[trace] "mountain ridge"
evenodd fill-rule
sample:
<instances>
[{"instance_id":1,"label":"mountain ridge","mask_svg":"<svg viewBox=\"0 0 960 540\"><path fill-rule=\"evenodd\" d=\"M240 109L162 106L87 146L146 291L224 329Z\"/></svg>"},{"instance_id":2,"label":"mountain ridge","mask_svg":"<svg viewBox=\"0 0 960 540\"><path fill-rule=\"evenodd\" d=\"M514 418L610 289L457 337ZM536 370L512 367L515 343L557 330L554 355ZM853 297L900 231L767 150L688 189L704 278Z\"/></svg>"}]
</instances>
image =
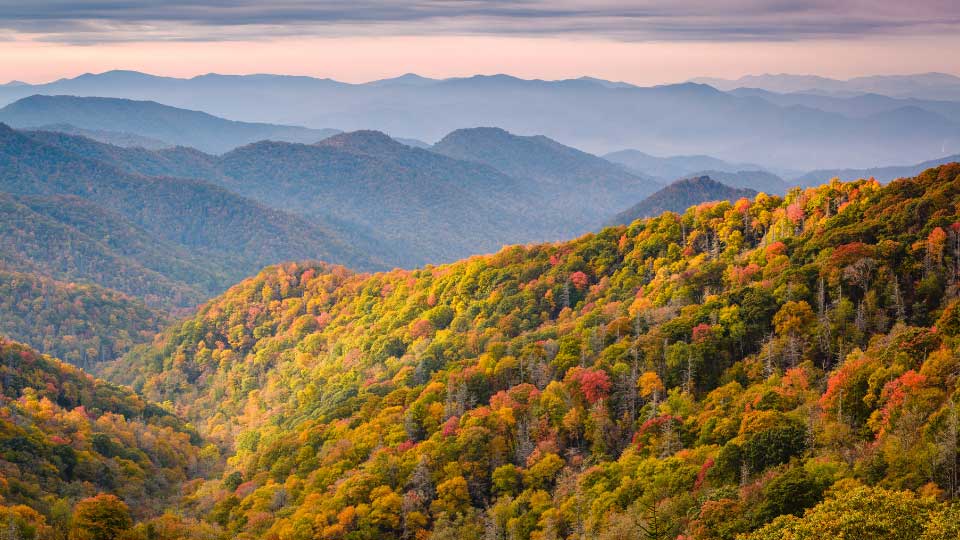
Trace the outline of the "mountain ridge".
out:
<instances>
[{"instance_id":1,"label":"mountain ridge","mask_svg":"<svg viewBox=\"0 0 960 540\"><path fill-rule=\"evenodd\" d=\"M748 162L785 169L881 165L926 160L946 143L947 153L960 148L960 126L955 122L929 130L918 117L894 126L876 122L870 130L857 129L863 119L848 118L842 114L777 105L765 100L724 93L702 84L686 83L653 87L613 86L587 81L538 81L506 76L476 76L415 85L353 85L308 78L217 76L190 79L94 76L79 80L66 80L38 86L0 88L0 103L39 93L90 95L159 101L172 106L203 111L226 118L319 128L334 126L342 130L375 129L399 137L436 141L453 130L467 126L496 125L514 133L538 133L597 154L625 147L642 148L653 154L669 155L705 153L736 162ZM262 98L266 91L273 97L269 101Z\"/></svg>"}]
</instances>

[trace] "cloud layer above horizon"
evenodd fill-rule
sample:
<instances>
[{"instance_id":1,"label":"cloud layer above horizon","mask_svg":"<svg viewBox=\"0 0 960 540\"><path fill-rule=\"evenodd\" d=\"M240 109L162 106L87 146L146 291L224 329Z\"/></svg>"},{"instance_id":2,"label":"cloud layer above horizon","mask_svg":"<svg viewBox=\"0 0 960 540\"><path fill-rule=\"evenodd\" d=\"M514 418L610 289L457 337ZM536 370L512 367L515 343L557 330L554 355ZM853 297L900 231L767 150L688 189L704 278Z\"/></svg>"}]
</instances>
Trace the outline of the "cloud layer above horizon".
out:
<instances>
[{"instance_id":1,"label":"cloud layer above horizon","mask_svg":"<svg viewBox=\"0 0 960 540\"><path fill-rule=\"evenodd\" d=\"M242 41L275 39L285 37L485 35L538 37L579 36L625 41L792 41L814 39L855 39L877 35L910 36L954 33L960 24L960 3L953 0L878 1L846 0L677 0L673 1L625 0L338 0L331 1L277 0L267 2L250 0L105 0L0 0L0 39L81 44L154 41Z\"/></svg>"}]
</instances>

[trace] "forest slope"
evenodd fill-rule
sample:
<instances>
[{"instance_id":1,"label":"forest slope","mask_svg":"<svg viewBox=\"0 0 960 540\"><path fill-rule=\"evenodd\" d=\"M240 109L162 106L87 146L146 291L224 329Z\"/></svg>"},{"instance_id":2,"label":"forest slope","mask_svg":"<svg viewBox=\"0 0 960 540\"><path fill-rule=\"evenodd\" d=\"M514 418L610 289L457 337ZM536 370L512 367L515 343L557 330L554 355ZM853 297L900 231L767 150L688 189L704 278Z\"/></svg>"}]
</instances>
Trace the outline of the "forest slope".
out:
<instances>
[{"instance_id":1,"label":"forest slope","mask_svg":"<svg viewBox=\"0 0 960 540\"><path fill-rule=\"evenodd\" d=\"M360 248L320 225L282 211L269 208L210 183L194 180L142 175L123 171L104 156L84 151L99 143L65 135L37 138L0 124L0 193L1 209L11 217L3 220L5 248L2 257L19 271L41 271L56 279L85 280L145 298L150 304L188 307L256 269L278 261L317 258L369 269L383 267ZM47 244L50 236L63 240L56 248ZM103 152L132 150L100 145Z\"/></svg>"},{"instance_id":2,"label":"forest slope","mask_svg":"<svg viewBox=\"0 0 960 540\"><path fill-rule=\"evenodd\" d=\"M182 485L191 478L205 474L217 466L216 451L202 453L197 434L181 421L155 404L145 402L129 390L92 377L76 368L0 336L0 514L4 538L43 539L65 539L75 523L71 524L74 505L80 499L106 493L119 497L127 506L134 520L150 520L175 504ZM198 533L211 527L197 526Z\"/></svg>"},{"instance_id":3,"label":"forest slope","mask_svg":"<svg viewBox=\"0 0 960 540\"><path fill-rule=\"evenodd\" d=\"M39 351L80 367L89 368L96 362L115 359L127 351L132 345L146 343L167 323L165 316L146 306L143 302L117 292L94 285L63 282L26 273L0 271L0 334L28 344Z\"/></svg>"},{"instance_id":4,"label":"forest slope","mask_svg":"<svg viewBox=\"0 0 960 540\"><path fill-rule=\"evenodd\" d=\"M503 538L694 538L698 539L781 538L778 531L832 530L834 535L865 537L845 516L862 516L879 538L954 538L957 486L957 386L960 369L960 164L950 164L883 186L871 181L833 183L774 197L705 204L562 243L514 247L447 265L362 276L338 267L297 264L271 267L202 307L196 316L167 331L153 346L137 349L111 369L114 379L131 383L151 399L168 400L232 455L224 475L186 493L197 513L224 526L234 538ZM921 501L923 523L909 501Z\"/></svg>"}]
</instances>

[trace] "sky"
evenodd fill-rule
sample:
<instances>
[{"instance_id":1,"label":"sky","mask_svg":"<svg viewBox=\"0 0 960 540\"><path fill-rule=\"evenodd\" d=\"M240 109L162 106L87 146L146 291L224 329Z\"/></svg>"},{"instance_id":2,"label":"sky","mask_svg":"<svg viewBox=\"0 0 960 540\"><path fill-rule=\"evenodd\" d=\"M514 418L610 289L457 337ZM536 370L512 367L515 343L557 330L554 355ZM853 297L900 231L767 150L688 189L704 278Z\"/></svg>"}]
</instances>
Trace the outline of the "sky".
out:
<instances>
[{"instance_id":1,"label":"sky","mask_svg":"<svg viewBox=\"0 0 960 540\"><path fill-rule=\"evenodd\" d=\"M586 75L641 84L676 82L699 76L732 78L755 73L804 73L840 78L876 74L901 74L933 71L960 74L960 2L953 0L594 0L270 0L0 0L0 80L39 82L114 69L128 69L179 77L210 73L279 73L327 77L350 82L363 82L413 72L432 77L503 73L529 78L559 79Z\"/></svg>"}]
</instances>

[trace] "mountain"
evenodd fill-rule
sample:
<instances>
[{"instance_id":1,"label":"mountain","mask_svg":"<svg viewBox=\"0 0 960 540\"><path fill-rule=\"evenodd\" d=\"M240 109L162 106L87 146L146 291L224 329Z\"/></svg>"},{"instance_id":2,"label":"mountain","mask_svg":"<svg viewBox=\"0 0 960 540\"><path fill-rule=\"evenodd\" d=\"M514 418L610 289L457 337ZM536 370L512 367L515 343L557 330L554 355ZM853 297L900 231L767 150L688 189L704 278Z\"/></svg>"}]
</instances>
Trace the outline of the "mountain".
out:
<instances>
[{"instance_id":1,"label":"mountain","mask_svg":"<svg viewBox=\"0 0 960 540\"><path fill-rule=\"evenodd\" d=\"M154 522L154 529L168 519L158 517L165 509L175 505L186 482L207 473L216 464L209 452L204 456L197 433L160 406L146 402L129 390L94 378L72 366L0 337L0 380L4 381L0 401L0 454L3 463L0 507L5 537L29 539L64 538L108 538L112 529L130 529L131 517L143 522ZM91 536L84 518L84 506L97 508L91 523L111 523L99 531L102 536ZM197 527L197 538L211 538L199 535L212 527Z\"/></svg>"},{"instance_id":2,"label":"mountain","mask_svg":"<svg viewBox=\"0 0 960 540\"><path fill-rule=\"evenodd\" d=\"M482 163L513 177L533 180L538 196L538 205L554 209L568 221L567 231L574 234L578 229L594 227L602 222L625 201L651 194L660 185L647 177L630 173L601 158L564 145L544 136L518 136L498 128L473 128L457 130L449 134L430 149L435 152L455 158Z\"/></svg>"},{"instance_id":3,"label":"mountain","mask_svg":"<svg viewBox=\"0 0 960 540\"><path fill-rule=\"evenodd\" d=\"M731 90L739 88L754 88L783 93L820 93L838 95L865 94L880 94L885 96L934 100L960 101L960 77L943 73L926 73L910 75L886 75L859 77L843 80L807 75L776 74L750 75L734 80L707 78L693 79L693 82L710 85L722 90Z\"/></svg>"},{"instance_id":4,"label":"mountain","mask_svg":"<svg viewBox=\"0 0 960 540\"><path fill-rule=\"evenodd\" d=\"M839 169L817 170L811 171L796 178L795 182L800 185L813 185L832 178L838 178L842 180L849 181L864 178L872 178L885 183L900 178L914 176L927 169L953 162L960 162L960 153L942 158L923 162L913 165L867 168L869 169Z\"/></svg>"},{"instance_id":5,"label":"mountain","mask_svg":"<svg viewBox=\"0 0 960 540\"><path fill-rule=\"evenodd\" d=\"M639 219L654 217L665 212L683 213L687 208L709 202L722 201L734 202L742 198L753 199L757 194L755 190L734 188L719 182L708 176L702 176L679 180L672 183L646 198L639 203L616 215L609 224L616 225L625 225Z\"/></svg>"},{"instance_id":6,"label":"mountain","mask_svg":"<svg viewBox=\"0 0 960 540\"><path fill-rule=\"evenodd\" d=\"M427 142L416 139L398 137L394 139L404 144L415 148L428 149L431 145Z\"/></svg>"},{"instance_id":7,"label":"mountain","mask_svg":"<svg viewBox=\"0 0 960 540\"><path fill-rule=\"evenodd\" d=\"M62 133L41 131L25 132L29 138L107 163L129 174L190 178L218 185L269 206L322 224L357 250L370 253L385 264L408 267L451 260L478 253L495 251L506 244L562 239L582 234L599 226L627 200L634 200L652 192L654 184L599 158L542 137L518 137L499 130L464 130L453 134L431 151L402 144L380 132L366 131L341 134L311 145L263 141L217 156L182 147L153 151L141 148L121 148ZM456 145L479 145L484 133L496 133L499 143L494 146L503 158L486 164L441 154L439 147L454 153Z\"/></svg>"},{"instance_id":8,"label":"mountain","mask_svg":"<svg viewBox=\"0 0 960 540\"><path fill-rule=\"evenodd\" d=\"M778 93L756 88L739 88L729 92L737 96L758 98L782 106L801 106L841 114L853 118L864 118L881 113L907 108L921 109L936 114L953 122L960 122L960 101L941 101L910 98L894 98L874 93L849 96L838 96L810 93Z\"/></svg>"},{"instance_id":9,"label":"mountain","mask_svg":"<svg viewBox=\"0 0 960 540\"><path fill-rule=\"evenodd\" d=\"M5 228L3 258L15 270L28 272L39 271L55 279L88 281L144 298L151 304L186 307L255 268L278 261L309 258L319 258L374 269L379 263L319 224L256 203L211 184L193 180L130 174L105 161L90 157L69 144L57 144L57 139L77 140L64 134L39 140L0 124L0 189ZM116 152L143 153L147 150L110 147ZM86 139L84 147L100 144Z\"/></svg>"},{"instance_id":10,"label":"mountain","mask_svg":"<svg viewBox=\"0 0 960 540\"><path fill-rule=\"evenodd\" d=\"M164 316L131 297L95 285L61 282L35 275L0 270L0 334L28 344L40 351L81 367L90 367L101 361L115 359L135 345L149 342L165 322Z\"/></svg>"},{"instance_id":11,"label":"mountain","mask_svg":"<svg viewBox=\"0 0 960 540\"><path fill-rule=\"evenodd\" d=\"M0 261L0 265L5 269L44 276L59 280L93 283L141 298L153 306L184 307L196 305L217 289L202 284L216 282L217 271L200 264L190 264L194 258L188 250L176 247L155 237L121 216L80 199L71 197L21 198L0 193ZM44 208L52 208L56 213L47 214Z\"/></svg>"},{"instance_id":12,"label":"mountain","mask_svg":"<svg viewBox=\"0 0 960 540\"><path fill-rule=\"evenodd\" d=\"M627 149L606 154L602 157L609 161L620 164L637 173L661 179L667 182L689 176L696 171L709 170L728 172L735 172L743 170L761 170L760 166L744 163L730 163L712 156L700 155L658 157L650 155L635 149Z\"/></svg>"},{"instance_id":13,"label":"mountain","mask_svg":"<svg viewBox=\"0 0 960 540\"><path fill-rule=\"evenodd\" d=\"M123 147L141 148L153 150L158 150L171 147L171 144L160 140L130 133L112 131L83 129L69 124L60 123L62 124L55 124L40 126L36 129L52 132L57 132L81 136L89 139L108 144Z\"/></svg>"},{"instance_id":14,"label":"mountain","mask_svg":"<svg viewBox=\"0 0 960 540\"><path fill-rule=\"evenodd\" d=\"M874 181L836 182L777 196L699 206L607 229L567 242L520 246L446 265L365 275L331 265L288 264L271 267L238 284L106 371L154 400L168 402L224 449L225 469L194 486L186 512L219 524L228 536L242 538L565 538L809 538L955 538L960 313L955 246L960 222L960 164L950 164L884 185Z\"/></svg>"},{"instance_id":15,"label":"mountain","mask_svg":"<svg viewBox=\"0 0 960 540\"><path fill-rule=\"evenodd\" d=\"M780 177L770 172L759 170L746 170L732 171L704 170L695 172L692 177L707 176L728 186L759 192L782 195L792 186ZM827 180L821 178L821 182Z\"/></svg>"},{"instance_id":16,"label":"mountain","mask_svg":"<svg viewBox=\"0 0 960 540\"><path fill-rule=\"evenodd\" d=\"M337 135L312 145L262 141L224 154L219 165L227 188L279 208L284 208L308 216L330 216L338 222L356 225L361 232L366 231L385 239L384 245L395 245L396 263L405 266L431 261L453 260L473 253L496 250L506 243L543 240L557 236L537 223L531 211L532 196L524 182L483 165L454 159L429 151L404 145L379 132L361 131Z\"/></svg>"},{"instance_id":17,"label":"mountain","mask_svg":"<svg viewBox=\"0 0 960 540\"><path fill-rule=\"evenodd\" d=\"M311 129L295 126L229 121L203 112L173 108L156 102L96 97L55 96L33 95L0 109L0 121L17 128L33 128L65 124L84 130L82 136L94 131L94 139L112 143L118 138L113 135L96 135L102 132L127 134L155 141L165 146L191 146L206 152L221 153L249 143L267 139L300 142L315 142L339 132L331 129ZM140 144L125 144L124 146L147 146Z\"/></svg>"},{"instance_id":18,"label":"mountain","mask_svg":"<svg viewBox=\"0 0 960 540\"><path fill-rule=\"evenodd\" d=\"M802 106L783 106L760 98L725 93L706 85L689 83L650 87L627 86L575 79L558 81L526 80L504 75L477 76L440 80L412 79L383 83L349 84L326 79L264 75L230 76L211 74L184 80L132 72L108 72L24 87L0 88L0 104L35 95L98 96L153 101L180 108L198 110L233 120L324 128L332 126L348 131L375 129L398 137L437 141L455 129L493 125L519 135L542 135L598 155L624 148L641 148L654 155L708 154L730 162L758 163L762 168L808 170L812 168L861 167L916 162L960 150L960 123L943 117L932 124L924 109L909 108L894 122L874 121L872 117L856 118ZM33 123L39 125L69 121L64 118ZM96 127L70 121L84 129Z\"/></svg>"}]
</instances>

